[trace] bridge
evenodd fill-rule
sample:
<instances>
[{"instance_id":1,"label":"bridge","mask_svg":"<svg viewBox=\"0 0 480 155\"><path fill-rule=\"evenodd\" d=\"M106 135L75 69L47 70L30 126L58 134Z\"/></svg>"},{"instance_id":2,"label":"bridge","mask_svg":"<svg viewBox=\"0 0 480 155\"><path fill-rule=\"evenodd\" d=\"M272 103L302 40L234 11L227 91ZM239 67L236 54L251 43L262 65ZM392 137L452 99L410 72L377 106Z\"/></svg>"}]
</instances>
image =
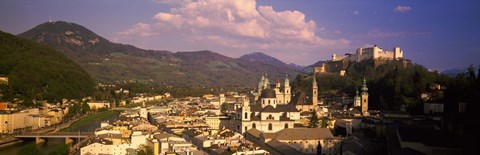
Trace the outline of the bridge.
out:
<instances>
[{"instance_id":1,"label":"bridge","mask_svg":"<svg viewBox=\"0 0 480 155\"><path fill-rule=\"evenodd\" d=\"M116 108L111 108L111 110L118 111L122 111L129 110L132 108L120 107L114 107Z\"/></svg>"},{"instance_id":2,"label":"bridge","mask_svg":"<svg viewBox=\"0 0 480 155\"><path fill-rule=\"evenodd\" d=\"M34 138L36 139L36 143L40 143L44 141L43 139L48 138L64 138L66 139L66 143L69 143L73 140L70 138L78 138L78 139L82 138L86 138L94 135L93 132L55 132L51 133L26 133L20 134L13 136L16 138Z\"/></svg>"}]
</instances>

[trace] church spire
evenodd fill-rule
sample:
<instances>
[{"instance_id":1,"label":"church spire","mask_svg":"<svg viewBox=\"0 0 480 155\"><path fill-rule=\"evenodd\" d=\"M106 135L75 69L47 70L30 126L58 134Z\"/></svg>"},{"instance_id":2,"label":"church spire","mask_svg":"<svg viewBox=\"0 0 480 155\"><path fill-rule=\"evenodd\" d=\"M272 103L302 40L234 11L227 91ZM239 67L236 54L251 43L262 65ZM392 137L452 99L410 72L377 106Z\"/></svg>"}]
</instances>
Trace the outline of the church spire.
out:
<instances>
[{"instance_id":1,"label":"church spire","mask_svg":"<svg viewBox=\"0 0 480 155\"><path fill-rule=\"evenodd\" d=\"M286 73L285 76L285 83L289 83L288 73Z\"/></svg>"},{"instance_id":2,"label":"church spire","mask_svg":"<svg viewBox=\"0 0 480 155\"><path fill-rule=\"evenodd\" d=\"M318 86L316 80L315 72L313 73L312 86L312 103L314 107L316 107L318 102Z\"/></svg>"},{"instance_id":3,"label":"church spire","mask_svg":"<svg viewBox=\"0 0 480 155\"><path fill-rule=\"evenodd\" d=\"M368 90L366 83L366 79L364 77L363 81L363 85L361 89L363 94L364 91L365 92L369 91Z\"/></svg>"},{"instance_id":4,"label":"church spire","mask_svg":"<svg viewBox=\"0 0 480 155\"><path fill-rule=\"evenodd\" d=\"M267 85L268 87L270 83L269 84L268 74L266 72L265 77L265 82Z\"/></svg>"}]
</instances>

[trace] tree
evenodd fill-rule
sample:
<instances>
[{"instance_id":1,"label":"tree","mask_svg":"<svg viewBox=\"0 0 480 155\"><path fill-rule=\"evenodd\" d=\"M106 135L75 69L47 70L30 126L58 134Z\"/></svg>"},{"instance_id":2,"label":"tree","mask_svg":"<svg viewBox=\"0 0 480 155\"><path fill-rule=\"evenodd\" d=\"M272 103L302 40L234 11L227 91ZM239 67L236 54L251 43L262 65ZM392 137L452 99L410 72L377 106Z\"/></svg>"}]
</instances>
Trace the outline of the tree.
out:
<instances>
[{"instance_id":1,"label":"tree","mask_svg":"<svg viewBox=\"0 0 480 155\"><path fill-rule=\"evenodd\" d=\"M222 103L221 106L221 110L223 113L227 113L226 112L228 109L228 103Z\"/></svg>"},{"instance_id":2,"label":"tree","mask_svg":"<svg viewBox=\"0 0 480 155\"><path fill-rule=\"evenodd\" d=\"M477 80L480 80L480 66L479 64L477 75Z\"/></svg>"},{"instance_id":3,"label":"tree","mask_svg":"<svg viewBox=\"0 0 480 155\"><path fill-rule=\"evenodd\" d=\"M467 70L468 70L468 78L471 80L477 79L474 77L476 77L475 74L475 67L474 69L473 65L470 65Z\"/></svg>"},{"instance_id":4,"label":"tree","mask_svg":"<svg viewBox=\"0 0 480 155\"><path fill-rule=\"evenodd\" d=\"M136 153L137 151L137 155L153 155L153 151L147 146L143 144L142 144L137 148Z\"/></svg>"},{"instance_id":5,"label":"tree","mask_svg":"<svg viewBox=\"0 0 480 155\"><path fill-rule=\"evenodd\" d=\"M85 102L82 104L82 108L81 109L83 114L87 114L85 113L90 110L90 106Z\"/></svg>"},{"instance_id":6,"label":"tree","mask_svg":"<svg viewBox=\"0 0 480 155\"><path fill-rule=\"evenodd\" d=\"M308 127L311 128L317 128L318 126L319 120L317 114L318 113L314 110L313 109L310 119L309 117L309 122Z\"/></svg>"},{"instance_id":7,"label":"tree","mask_svg":"<svg viewBox=\"0 0 480 155\"><path fill-rule=\"evenodd\" d=\"M322 120L321 127L323 128L327 128L328 126L328 121L326 117L323 117Z\"/></svg>"},{"instance_id":8,"label":"tree","mask_svg":"<svg viewBox=\"0 0 480 155\"><path fill-rule=\"evenodd\" d=\"M43 152L42 154L38 148L37 148L35 144L31 143L32 144L28 144L22 147L21 148L17 153L17 155L43 155Z\"/></svg>"}]
</instances>

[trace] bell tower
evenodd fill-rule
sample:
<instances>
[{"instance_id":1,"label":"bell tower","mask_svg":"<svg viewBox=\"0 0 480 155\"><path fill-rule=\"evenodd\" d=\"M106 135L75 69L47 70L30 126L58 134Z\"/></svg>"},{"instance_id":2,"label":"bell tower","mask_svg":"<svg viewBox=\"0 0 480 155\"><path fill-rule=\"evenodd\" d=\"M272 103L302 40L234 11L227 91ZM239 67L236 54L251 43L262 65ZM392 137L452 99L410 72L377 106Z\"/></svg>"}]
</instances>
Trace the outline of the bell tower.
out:
<instances>
[{"instance_id":1,"label":"bell tower","mask_svg":"<svg viewBox=\"0 0 480 155\"><path fill-rule=\"evenodd\" d=\"M287 74L286 72L286 75L284 83L284 98L285 104L288 104L291 100L291 88L289 84L288 72Z\"/></svg>"},{"instance_id":2,"label":"bell tower","mask_svg":"<svg viewBox=\"0 0 480 155\"><path fill-rule=\"evenodd\" d=\"M312 85L312 104L313 106L317 106L318 100L318 85L317 85L315 73L313 74Z\"/></svg>"},{"instance_id":3,"label":"bell tower","mask_svg":"<svg viewBox=\"0 0 480 155\"><path fill-rule=\"evenodd\" d=\"M363 115L364 113L364 116L367 112L368 114L368 89L367 87L365 77L363 80L363 85L361 89L362 90L361 97L361 101L362 99L361 104L362 102L361 107L361 111Z\"/></svg>"}]
</instances>

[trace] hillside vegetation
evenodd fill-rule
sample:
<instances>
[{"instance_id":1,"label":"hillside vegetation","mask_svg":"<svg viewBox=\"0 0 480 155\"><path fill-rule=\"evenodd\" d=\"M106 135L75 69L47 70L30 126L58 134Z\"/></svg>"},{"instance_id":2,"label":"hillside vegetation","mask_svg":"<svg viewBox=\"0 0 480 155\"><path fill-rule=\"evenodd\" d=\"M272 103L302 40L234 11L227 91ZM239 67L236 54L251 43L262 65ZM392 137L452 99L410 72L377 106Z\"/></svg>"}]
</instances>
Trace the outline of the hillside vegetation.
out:
<instances>
[{"instance_id":1,"label":"hillside vegetation","mask_svg":"<svg viewBox=\"0 0 480 155\"><path fill-rule=\"evenodd\" d=\"M95 86L94 82L88 74L81 67L71 60L66 57L61 53L44 45L6 33L0 31L0 74L9 77L9 84L0 86L4 95L1 100L13 101L15 99L19 99L24 101L28 104L34 99L39 100L60 101L64 98L69 99L76 99L90 95L93 91Z\"/></svg>"},{"instance_id":2,"label":"hillside vegetation","mask_svg":"<svg viewBox=\"0 0 480 155\"><path fill-rule=\"evenodd\" d=\"M393 64L385 64L374 68L371 60L362 61L362 62L354 63L349 66L346 72L346 76L342 77L337 74L317 74L316 78L319 86L319 92L321 96L332 96L339 92L343 92L353 97L356 91L360 89L364 77L367 81L367 85L369 89L369 105L370 109L398 110L402 105L406 105L411 112L420 112L423 101L420 96L422 92L432 94L432 98L429 102L445 102L445 90L452 86L451 90L458 86L451 85L456 81L445 75L429 71L423 66L416 64L409 64L405 67L398 67ZM311 75L307 77L300 75L293 81L294 90L299 90L306 91L307 93L311 92ZM433 87L436 84L443 86L440 91Z\"/></svg>"}]
</instances>

